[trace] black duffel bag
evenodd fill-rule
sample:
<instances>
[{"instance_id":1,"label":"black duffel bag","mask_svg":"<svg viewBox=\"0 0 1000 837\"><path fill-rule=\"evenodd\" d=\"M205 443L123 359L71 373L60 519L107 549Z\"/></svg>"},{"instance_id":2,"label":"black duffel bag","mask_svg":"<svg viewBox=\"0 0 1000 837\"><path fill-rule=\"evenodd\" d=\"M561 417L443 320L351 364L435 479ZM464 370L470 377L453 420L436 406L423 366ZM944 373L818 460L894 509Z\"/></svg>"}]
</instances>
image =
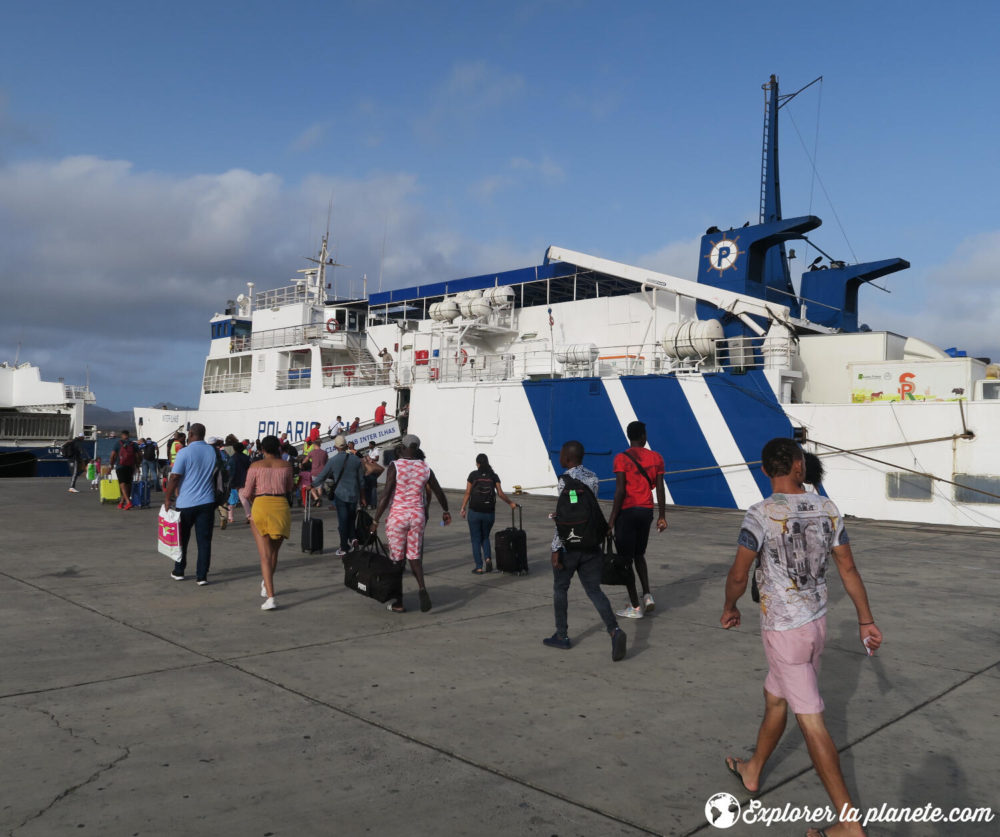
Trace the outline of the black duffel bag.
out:
<instances>
[{"instance_id":1,"label":"black duffel bag","mask_svg":"<svg viewBox=\"0 0 1000 837\"><path fill-rule=\"evenodd\" d=\"M377 535L370 530L373 523L373 519L366 509L359 507L356 513L355 526L355 536L362 547L372 547L377 539Z\"/></svg>"},{"instance_id":2,"label":"black duffel bag","mask_svg":"<svg viewBox=\"0 0 1000 837\"><path fill-rule=\"evenodd\" d=\"M345 586L362 595L383 603L388 601L402 598L402 583L405 561L392 562L382 541L375 535L370 547L349 552L343 558L345 573Z\"/></svg>"},{"instance_id":3,"label":"black duffel bag","mask_svg":"<svg viewBox=\"0 0 1000 837\"><path fill-rule=\"evenodd\" d=\"M606 539L604 546L601 585L612 586L625 586L633 576L632 561L631 557L625 557L617 554L616 544L613 535L609 534Z\"/></svg>"}]
</instances>

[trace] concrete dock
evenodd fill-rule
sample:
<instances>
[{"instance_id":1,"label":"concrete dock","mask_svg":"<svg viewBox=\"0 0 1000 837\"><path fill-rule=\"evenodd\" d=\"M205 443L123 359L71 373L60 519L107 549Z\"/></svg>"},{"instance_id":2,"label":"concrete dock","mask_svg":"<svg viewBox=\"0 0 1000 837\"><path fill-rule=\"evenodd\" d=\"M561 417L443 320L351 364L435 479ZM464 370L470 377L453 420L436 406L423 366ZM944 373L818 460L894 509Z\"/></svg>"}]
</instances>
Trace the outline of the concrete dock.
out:
<instances>
[{"instance_id":1,"label":"concrete dock","mask_svg":"<svg viewBox=\"0 0 1000 837\"><path fill-rule=\"evenodd\" d=\"M604 628L575 580L570 597L571 651L551 650L540 643L553 629L548 551L552 499L522 498L532 572L528 577L473 576L465 521L441 529L432 513L425 560L433 611L419 613L412 576L405 578L407 614L397 615L343 587L334 513L324 510L326 552L308 556L299 551L299 511L278 563L276 612L260 611L258 557L247 525L215 530L210 585L174 581L155 547L156 509L120 512L87 490L69 495L65 479L0 480L4 526L0 620L0 833L7 835L240 835L606 835L715 833L704 812L708 797L725 790L746 804L748 796L724 769L724 755L749 755L761 714L765 667L753 602L743 597L743 627L727 632L719 627L725 574L734 554L741 512L672 508L667 533L652 536L648 557L657 609L641 621L622 620L629 637L628 658L613 665ZM848 785L859 807L1000 807L1000 533L848 521L848 529L885 644L869 659L858 640L855 613L834 571L821 687ZM792 720L764 777L763 805L822 806L828 801ZM869 835L997 835L1000 816L988 825L885 824L869 827ZM736 824L730 835L805 834L806 824ZM605 588L617 609L625 602L624 588Z\"/></svg>"}]
</instances>

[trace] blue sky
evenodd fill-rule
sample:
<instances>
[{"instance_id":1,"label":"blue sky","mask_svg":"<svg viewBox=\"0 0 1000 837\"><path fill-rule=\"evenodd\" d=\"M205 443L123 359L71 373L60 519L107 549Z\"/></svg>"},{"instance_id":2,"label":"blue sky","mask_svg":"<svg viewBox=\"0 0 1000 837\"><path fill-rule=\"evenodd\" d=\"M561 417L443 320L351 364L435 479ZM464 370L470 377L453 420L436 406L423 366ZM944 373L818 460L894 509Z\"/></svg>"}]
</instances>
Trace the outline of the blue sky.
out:
<instances>
[{"instance_id":1,"label":"blue sky","mask_svg":"<svg viewBox=\"0 0 1000 837\"><path fill-rule=\"evenodd\" d=\"M825 249L849 261L904 256L914 267L885 281L891 295L868 289L861 297L863 321L1000 357L1000 291L995 280L1000 252L996 90L1000 12L995 4L972 2L926 8L907 3L602 3L554 2L496 3L375 2L6 4L0 40L0 281L13 303L0 312L0 359L33 360L48 378L90 379L102 405L118 409L161 401L196 404L210 316L250 280L260 288L281 286L315 250L333 194L333 234L342 282L377 276L386 232L385 287L537 264L551 243L694 278L698 236L710 225L738 225L757 216L763 84L775 72L787 93L823 75L824 79L781 112L781 172L785 215L818 214L826 223L814 237ZM805 149L815 154L821 183L813 178Z\"/></svg>"}]
</instances>

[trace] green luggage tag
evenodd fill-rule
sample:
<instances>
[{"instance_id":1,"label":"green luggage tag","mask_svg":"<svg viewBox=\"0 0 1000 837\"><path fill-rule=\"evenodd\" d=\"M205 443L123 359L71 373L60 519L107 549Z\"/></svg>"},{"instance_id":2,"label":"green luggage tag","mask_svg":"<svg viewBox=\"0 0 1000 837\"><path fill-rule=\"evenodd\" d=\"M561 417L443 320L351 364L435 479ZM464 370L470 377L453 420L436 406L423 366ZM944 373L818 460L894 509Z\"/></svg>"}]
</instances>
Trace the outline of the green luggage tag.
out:
<instances>
[{"instance_id":1,"label":"green luggage tag","mask_svg":"<svg viewBox=\"0 0 1000 837\"><path fill-rule=\"evenodd\" d=\"M578 502L577 493L576 491L571 489L569 493L570 500L571 504L575 504Z\"/></svg>"}]
</instances>

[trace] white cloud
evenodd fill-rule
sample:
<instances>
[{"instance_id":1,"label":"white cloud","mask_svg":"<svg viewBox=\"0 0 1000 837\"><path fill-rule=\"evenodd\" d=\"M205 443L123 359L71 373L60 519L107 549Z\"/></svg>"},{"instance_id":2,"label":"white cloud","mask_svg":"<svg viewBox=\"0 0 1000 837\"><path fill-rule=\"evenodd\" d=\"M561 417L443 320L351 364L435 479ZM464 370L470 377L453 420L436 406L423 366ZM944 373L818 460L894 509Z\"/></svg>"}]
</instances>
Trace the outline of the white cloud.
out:
<instances>
[{"instance_id":1,"label":"white cloud","mask_svg":"<svg viewBox=\"0 0 1000 837\"><path fill-rule=\"evenodd\" d=\"M564 181L566 176L564 170L548 156L543 156L539 161L533 161L523 157L515 157L510 159L506 167L502 172L485 176L474 182L470 188L470 193L480 201L488 202L500 191L529 185L536 186L540 182L545 185L555 185Z\"/></svg>"},{"instance_id":2,"label":"white cloud","mask_svg":"<svg viewBox=\"0 0 1000 837\"><path fill-rule=\"evenodd\" d=\"M563 182L566 177L564 169L547 155L543 155L541 159L533 161L523 157L512 158L509 164L510 169L517 171L523 171L538 176L548 184L555 184Z\"/></svg>"},{"instance_id":3,"label":"white cloud","mask_svg":"<svg viewBox=\"0 0 1000 837\"><path fill-rule=\"evenodd\" d=\"M471 125L474 117L497 110L517 97L524 87L524 77L515 73L508 73L481 60L454 64L448 77L431 92L430 101L424 112L414 123L414 129L417 135L426 141L436 141L445 131L452 133L466 125Z\"/></svg>"},{"instance_id":4,"label":"white cloud","mask_svg":"<svg viewBox=\"0 0 1000 837\"><path fill-rule=\"evenodd\" d=\"M861 319L875 329L887 329L928 340L944 348L955 346L966 349L970 355L1000 358L1000 284L997 280L1000 261L1000 230L975 234L961 242L948 260L927 270L923 278L915 281L904 272L879 283L891 288L909 284L905 303L899 304L895 295L887 296L872 290L863 291L860 303Z\"/></svg>"},{"instance_id":5,"label":"white cloud","mask_svg":"<svg viewBox=\"0 0 1000 837\"><path fill-rule=\"evenodd\" d=\"M671 242L656 250L638 255L632 261L636 265L681 278L692 280L697 280L698 260L701 240L701 236L697 236L689 240L682 240Z\"/></svg>"},{"instance_id":6,"label":"white cloud","mask_svg":"<svg viewBox=\"0 0 1000 837\"><path fill-rule=\"evenodd\" d=\"M300 133L292 142L289 147L292 151L299 152L303 152L311 149L320 143L324 138L328 128L327 123L320 122L312 124Z\"/></svg>"},{"instance_id":7,"label":"white cloud","mask_svg":"<svg viewBox=\"0 0 1000 837\"><path fill-rule=\"evenodd\" d=\"M420 204L417 178L407 173L382 174L362 180L312 176L292 185L273 174L240 170L181 177L138 171L128 162L80 156L0 167L0 281L9 301L0 308L0 359L12 360L19 341L23 343L21 359L40 363L44 376L82 382L87 364L102 405L117 409L161 400L193 404L208 343L208 319L252 280L260 290L282 286L318 247L331 193L334 197L331 235L338 260L353 267L337 271L337 281L359 285L361 274L368 273L370 291L376 288L386 216L389 220L383 279L386 288L538 263L539 253L519 253L501 243L471 241L444 227Z\"/></svg>"},{"instance_id":8,"label":"white cloud","mask_svg":"<svg viewBox=\"0 0 1000 837\"><path fill-rule=\"evenodd\" d=\"M471 194L481 201L486 202L490 200L500 191L504 190L513 186L515 182L513 178L507 175L501 174L497 175L489 175L474 182L470 189Z\"/></svg>"}]
</instances>

